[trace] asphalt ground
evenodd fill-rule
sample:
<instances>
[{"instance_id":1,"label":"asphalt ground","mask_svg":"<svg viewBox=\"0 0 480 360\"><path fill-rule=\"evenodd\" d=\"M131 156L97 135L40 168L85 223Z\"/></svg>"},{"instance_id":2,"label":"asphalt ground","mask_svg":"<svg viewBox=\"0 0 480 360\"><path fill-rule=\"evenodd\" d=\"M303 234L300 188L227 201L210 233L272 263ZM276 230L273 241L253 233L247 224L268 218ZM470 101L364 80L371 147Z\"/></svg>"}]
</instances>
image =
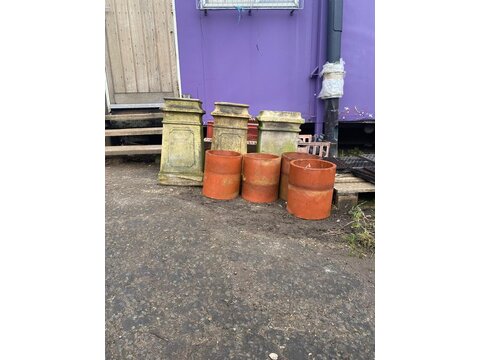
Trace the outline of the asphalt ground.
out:
<instances>
[{"instance_id":1,"label":"asphalt ground","mask_svg":"<svg viewBox=\"0 0 480 360\"><path fill-rule=\"evenodd\" d=\"M334 212L327 220L311 221L297 219L287 212L283 201L267 204L252 204L240 198L230 201L217 201L203 197L200 187L159 186L156 181L159 165L152 162L127 162L111 164L106 162L106 359L269 359L269 353L276 353L280 359L374 359L374 258L352 256L343 237L348 230L350 215Z\"/></svg>"}]
</instances>

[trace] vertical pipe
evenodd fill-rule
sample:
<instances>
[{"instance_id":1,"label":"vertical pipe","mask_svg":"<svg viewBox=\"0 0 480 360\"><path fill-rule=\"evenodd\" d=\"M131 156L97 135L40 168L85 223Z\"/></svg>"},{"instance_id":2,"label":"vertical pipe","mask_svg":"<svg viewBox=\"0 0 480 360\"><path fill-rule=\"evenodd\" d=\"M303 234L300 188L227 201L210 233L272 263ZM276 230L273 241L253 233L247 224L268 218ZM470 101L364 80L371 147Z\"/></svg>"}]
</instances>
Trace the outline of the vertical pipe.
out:
<instances>
[{"instance_id":1,"label":"vertical pipe","mask_svg":"<svg viewBox=\"0 0 480 360\"><path fill-rule=\"evenodd\" d=\"M327 37L327 62L334 63L339 61L341 56L341 37L342 33L343 13L343 0L328 0L328 4Z\"/></svg>"},{"instance_id":2,"label":"vertical pipe","mask_svg":"<svg viewBox=\"0 0 480 360\"><path fill-rule=\"evenodd\" d=\"M343 0L328 0L327 38L327 61L331 63L335 63L340 61L341 53L341 41L343 17ZM331 142L330 149L330 156L336 157L338 153L338 118L339 98L332 98L328 99L325 99L325 109L324 128L325 140Z\"/></svg>"},{"instance_id":3,"label":"vertical pipe","mask_svg":"<svg viewBox=\"0 0 480 360\"><path fill-rule=\"evenodd\" d=\"M320 0L318 1L314 1L314 4L318 7L316 8L317 14L317 30L316 39L317 43L316 52L315 66L318 66L318 72L320 72L322 66L324 54L324 49L323 44L326 27L325 22L326 16L324 16L325 10L326 8L324 0ZM315 110L315 128L314 135L323 135L323 121L324 113L321 100L317 96L321 90L322 82L321 77L317 76L315 79L314 112Z\"/></svg>"}]
</instances>

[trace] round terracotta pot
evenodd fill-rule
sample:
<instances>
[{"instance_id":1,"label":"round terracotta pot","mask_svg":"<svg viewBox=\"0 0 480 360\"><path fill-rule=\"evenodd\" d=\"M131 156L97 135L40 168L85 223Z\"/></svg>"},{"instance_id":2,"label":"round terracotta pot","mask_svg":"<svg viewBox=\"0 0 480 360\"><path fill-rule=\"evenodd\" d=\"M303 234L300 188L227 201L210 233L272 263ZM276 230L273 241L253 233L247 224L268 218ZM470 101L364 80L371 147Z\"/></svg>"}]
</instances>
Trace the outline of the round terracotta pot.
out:
<instances>
[{"instance_id":1,"label":"round terracotta pot","mask_svg":"<svg viewBox=\"0 0 480 360\"><path fill-rule=\"evenodd\" d=\"M241 178L242 156L240 153L232 151L218 150L206 150L203 184L203 195L210 198L221 200L228 200L236 198L239 194Z\"/></svg>"},{"instance_id":2,"label":"round terracotta pot","mask_svg":"<svg viewBox=\"0 0 480 360\"><path fill-rule=\"evenodd\" d=\"M303 159L299 160L294 160L290 162L290 166L287 201L287 210L294 215L303 219L316 220L326 218L330 216L335 178L336 168L335 164L324 160L308 159Z\"/></svg>"},{"instance_id":3,"label":"round terracotta pot","mask_svg":"<svg viewBox=\"0 0 480 360\"><path fill-rule=\"evenodd\" d=\"M292 160L305 159L320 159L320 157L316 155L306 153L296 152L287 152L282 154L281 170L280 185L280 189L279 196L282 200L287 201L288 185L288 180L290 168L290 163Z\"/></svg>"},{"instance_id":4,"label":"round terracotta pot","mask_svg":"<svg viewBox=\"0 0 480 360\"><path fill-rule=\"evenodd\" d=\"M281 159L278 155L263 153L249 153L243 155L242 188L242 198L248 201L259 203L266 203L275 201L278 197L278 189L281 163Z\"/></svg>"}]
</instances>

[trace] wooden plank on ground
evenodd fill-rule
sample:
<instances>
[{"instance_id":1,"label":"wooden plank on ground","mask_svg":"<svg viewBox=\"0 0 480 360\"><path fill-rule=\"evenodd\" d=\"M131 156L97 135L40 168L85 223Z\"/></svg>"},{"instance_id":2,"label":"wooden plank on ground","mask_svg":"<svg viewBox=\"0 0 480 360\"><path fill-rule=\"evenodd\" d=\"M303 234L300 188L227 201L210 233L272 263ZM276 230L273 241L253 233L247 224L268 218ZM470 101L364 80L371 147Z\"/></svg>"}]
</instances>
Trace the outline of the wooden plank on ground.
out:
<instances>
[{"instance_id":1,"label":"wooden plank on ground","mask_svg":"<svg viewBox=\"0 0 480 360\"><path fill-rule=\"evenodd\" d=\"M160 113L156 113L134 114L109 114L105 115L105 120L116 121L123 121L144 120L150 120L163 119L163 113L159 112Z\"/></svg>"},{"instance_id":2,"label":"wooden plank on ground","mask_svg":"<svg viewBox=\"0 0 480 360\"><path fill-rule=\"evenodd\" d=\"M358 201L358 193L352 194L339 194L335 191L334 202L335 206L336 205L337 209L341 211L342 212L346 212L350 210L353 206L357 205Z\"/></svg>"},{"instance_id":3,"label":"wooden plank on ground","mask_svg":"<svg viewBox=\"0 0 480 360\"><path fill-rule=\"evenodd\" d=\"M358 197L360 193L375 193L375 185L368 182L351 174L344 174L340 173L336 175L334 187L334 203L339 210L343 212L347 211L358 203Z\"/></svg>"},{"instance_id":4,"label":"wooden plank on ground","mask_svg":"<svg viewBox=\"0 0 480 360\"><path fill-rule=\"evenodd\" d=\"M362 179L351 174L345 174L337 173L335 179L335 184L344 183L361 183L366 181Z\"/></svg>"},{"instance_id":5,"label":"wooden plank on ground","mask_svg":"<svg viewBox=\"0 0 480 360\"><path fill-rule=\"evenodd\" d=\"M352 194L370 192L375 192L375 185L365 181L361 182L351 183L335 183L334 188L339 194Z\"/></svg>"},{"instance_id":6,"label":"wooden plank on ground","mask_svg":"<svg viewBox=\"0 0 480 360\"><path fill-rule=\"evenodd\" d=\"M105 156L124 155L132 155L155 154L161 154L162 145L128 145L123 146L105 146Z\"/></svg>"},{"instance_id":7,"label":"wooden plank on ground","mask_svg":"<svg viewBox=\"0 0 480 360\"><path fill-rule=\"evenodd\" d=\"M143 135L157 135L162 134L164 128L160 127L152 127L150 128L137 128L115 129L106 129L105 132L105 136L122 136Z\"/></svg>"}]
</instances>

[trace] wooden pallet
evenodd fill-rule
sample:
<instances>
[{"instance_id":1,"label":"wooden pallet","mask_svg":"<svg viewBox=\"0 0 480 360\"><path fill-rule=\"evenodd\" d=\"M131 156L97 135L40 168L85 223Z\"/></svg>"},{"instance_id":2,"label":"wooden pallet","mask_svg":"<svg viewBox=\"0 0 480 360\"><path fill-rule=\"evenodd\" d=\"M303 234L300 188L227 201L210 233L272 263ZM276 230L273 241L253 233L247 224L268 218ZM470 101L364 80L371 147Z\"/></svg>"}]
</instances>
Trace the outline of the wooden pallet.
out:
<instances>
[{"instance_id":1,"label":"wooden pallet","mask_svg":"<svg viewBox=\"0 0 480 360\"><path fill-rule=\"evenodd\" d=\"M348 210L354 206L358 203L358 195L361 193L375 193L375 185L355 176L351 174L347 174L337 173L334 186L334 203L338 209L343 210Z\"/></svg>"},{"instance_id":2,"label":"wooden pallet","mask_svg":"<svg viewBox=\"0 0 480 360\"><path fill-rule=\"evenodd\" d=\"M314 142L311 141L307 142L299 142L298 145L297 152L309 153L311 154L320 156L322 158L327 157L329 156L330 142Z\"/></svg>"}]
</instances>

